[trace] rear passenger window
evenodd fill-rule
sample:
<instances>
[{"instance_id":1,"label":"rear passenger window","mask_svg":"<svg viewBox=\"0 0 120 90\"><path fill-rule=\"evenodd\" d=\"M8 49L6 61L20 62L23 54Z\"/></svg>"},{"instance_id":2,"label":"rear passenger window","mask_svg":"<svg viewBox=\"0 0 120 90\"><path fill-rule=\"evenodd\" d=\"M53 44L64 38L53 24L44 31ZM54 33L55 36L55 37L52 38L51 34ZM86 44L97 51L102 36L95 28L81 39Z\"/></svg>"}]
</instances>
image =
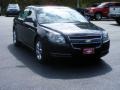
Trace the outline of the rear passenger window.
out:
<instances>
[{"instance_id":1,"label":"rear passenger window","mask_svg":"<svg viewBox=\"0 0 120 90\"><path fill-rule=\"evenodd\" d=\"M104 6L104 7L108 8L114 6L114 4L112 3L108 3L108 4Z\"/></svg>"},{"instance_id":2,"label":"rear passenger window","mask_svg":"<svg viewBox=\"0 0 120 90\"><path fill-rule=\"evenodd\" d=\"M108 6L109 7L111 7L115 5L113 3L109 3Z\"/></svg>"}]
</instances>

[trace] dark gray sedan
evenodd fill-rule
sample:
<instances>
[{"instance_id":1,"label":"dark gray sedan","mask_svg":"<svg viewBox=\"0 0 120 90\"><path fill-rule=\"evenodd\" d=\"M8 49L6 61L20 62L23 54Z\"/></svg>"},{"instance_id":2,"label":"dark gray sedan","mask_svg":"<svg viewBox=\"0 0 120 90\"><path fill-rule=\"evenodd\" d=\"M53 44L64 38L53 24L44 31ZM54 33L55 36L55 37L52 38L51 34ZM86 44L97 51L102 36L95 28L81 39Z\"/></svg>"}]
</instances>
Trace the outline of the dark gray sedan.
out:
<instances>
[{"instance_id":1,"label":"dark gray sedan","mask_svg":"<svg viewBox=\"0 0 120 90\"><path fill-rule=\"evenodd\" d=\"M110 41L107 32L101 28L97 26L96 26L85 19L84 16L83 16L75 10L68 7L54 6L29 6L25 8L25 10L20 13L19 16L14 19L13 32L13 41L15 45L20 45L21 43L29 47L35 51L36 56L37 60L38 60L41 62L48 60L49 57L80 57L95 58L99 58L105 55L109 52L109 47Z\"/></svg>"}]
</instances>

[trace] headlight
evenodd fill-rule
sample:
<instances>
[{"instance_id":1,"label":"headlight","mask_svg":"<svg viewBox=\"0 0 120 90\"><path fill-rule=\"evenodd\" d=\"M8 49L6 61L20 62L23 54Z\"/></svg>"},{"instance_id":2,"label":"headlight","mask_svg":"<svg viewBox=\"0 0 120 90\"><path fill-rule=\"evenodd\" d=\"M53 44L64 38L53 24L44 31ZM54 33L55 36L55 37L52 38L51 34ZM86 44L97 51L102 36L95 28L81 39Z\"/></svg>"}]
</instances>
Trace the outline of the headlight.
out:
<instances>
[{"instance_id":1,"label":"headlight","mask_svg":"<svg viewBox=\"0 0 120 90\"><path fill-rule=\"evenodd\" d=\"M56 32L48 32L48 34L47 35L49 40L54 43L61 44L65 44L66 43L64 37L60 34Z\"/></svg>"},{"instance_id":2,"label":"headlight","mask_svg":"<svg viewBox=\"0 0 120 90\"><path fill-rule=\"evenodd\" d=\"M90 11L90 13L93 13L94 12L92 8Z\"/></svg>"},{"instance_id":3,"label":"headlight","mask_svg":"<svg viewBox=\"0 0 120 90\"><path fill-rule=\"evenodd\" d=\"M107 42L109 39L108 33L105 31L103 31L103 43Z\"/></svg>"},{"instance_id":4,"label":"headlight","mask_svg":"<svg viewBox=\"0 0 120 90\"><path fill-rule=\"evenodd\" d=\"M95 9L96 8L91 8L90 11L90 13L93 13Z\"/></svg>"}]
</instances>

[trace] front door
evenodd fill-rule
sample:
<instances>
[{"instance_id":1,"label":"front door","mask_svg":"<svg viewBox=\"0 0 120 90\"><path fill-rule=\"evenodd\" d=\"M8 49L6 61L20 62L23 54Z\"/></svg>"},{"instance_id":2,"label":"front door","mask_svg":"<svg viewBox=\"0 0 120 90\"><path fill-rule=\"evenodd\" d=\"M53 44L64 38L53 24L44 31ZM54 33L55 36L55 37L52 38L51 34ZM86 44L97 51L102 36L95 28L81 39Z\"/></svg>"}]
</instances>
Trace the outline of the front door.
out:
<instances>
[{"instance_id":1,"label":"front door","mask_svg":"<svg viewBox=\"0 0 120 90\"><path fill-rule=\"evenodd\" d=\"M33 48L34 46L34 40L36 35L37 29L34 24L35 23L32 23L36 21L36 16L34 10L30 10L31 12L31 14L25 18L32 18L33 22L26 21L24 21L24 28L23 26L24 34L23 32L24 38L24 43L28 45L29 47Z\"/></svg>"}]
</instances>

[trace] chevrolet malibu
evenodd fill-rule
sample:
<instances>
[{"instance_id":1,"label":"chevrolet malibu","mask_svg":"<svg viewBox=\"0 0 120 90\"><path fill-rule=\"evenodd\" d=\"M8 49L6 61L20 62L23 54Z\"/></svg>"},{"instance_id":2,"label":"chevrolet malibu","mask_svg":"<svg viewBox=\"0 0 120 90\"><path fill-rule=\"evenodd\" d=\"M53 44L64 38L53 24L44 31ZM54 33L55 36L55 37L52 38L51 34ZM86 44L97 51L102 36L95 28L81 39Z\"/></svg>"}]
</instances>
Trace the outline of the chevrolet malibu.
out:
<instances>
[{"instance_id":1,"label":"chevrolet malibu","mask_svg":"<svg viewBox=\"0 0 120 90\"><path fill-rule=\"evenodd\" d=\"M45 61L49 59L49 57L85 57L100 58L105 55L109 52L109 46L110 42L108 34L105 30L95 25L88 21L78 12L68 7L56 6L29 6L25 8L25 10L20 13L19 16L14 19L13 30L13 42L15 46L20 45L21 43L29 47L35 51L35 55L37 60L41 62Z\"/></svg>"}]
</instances>

